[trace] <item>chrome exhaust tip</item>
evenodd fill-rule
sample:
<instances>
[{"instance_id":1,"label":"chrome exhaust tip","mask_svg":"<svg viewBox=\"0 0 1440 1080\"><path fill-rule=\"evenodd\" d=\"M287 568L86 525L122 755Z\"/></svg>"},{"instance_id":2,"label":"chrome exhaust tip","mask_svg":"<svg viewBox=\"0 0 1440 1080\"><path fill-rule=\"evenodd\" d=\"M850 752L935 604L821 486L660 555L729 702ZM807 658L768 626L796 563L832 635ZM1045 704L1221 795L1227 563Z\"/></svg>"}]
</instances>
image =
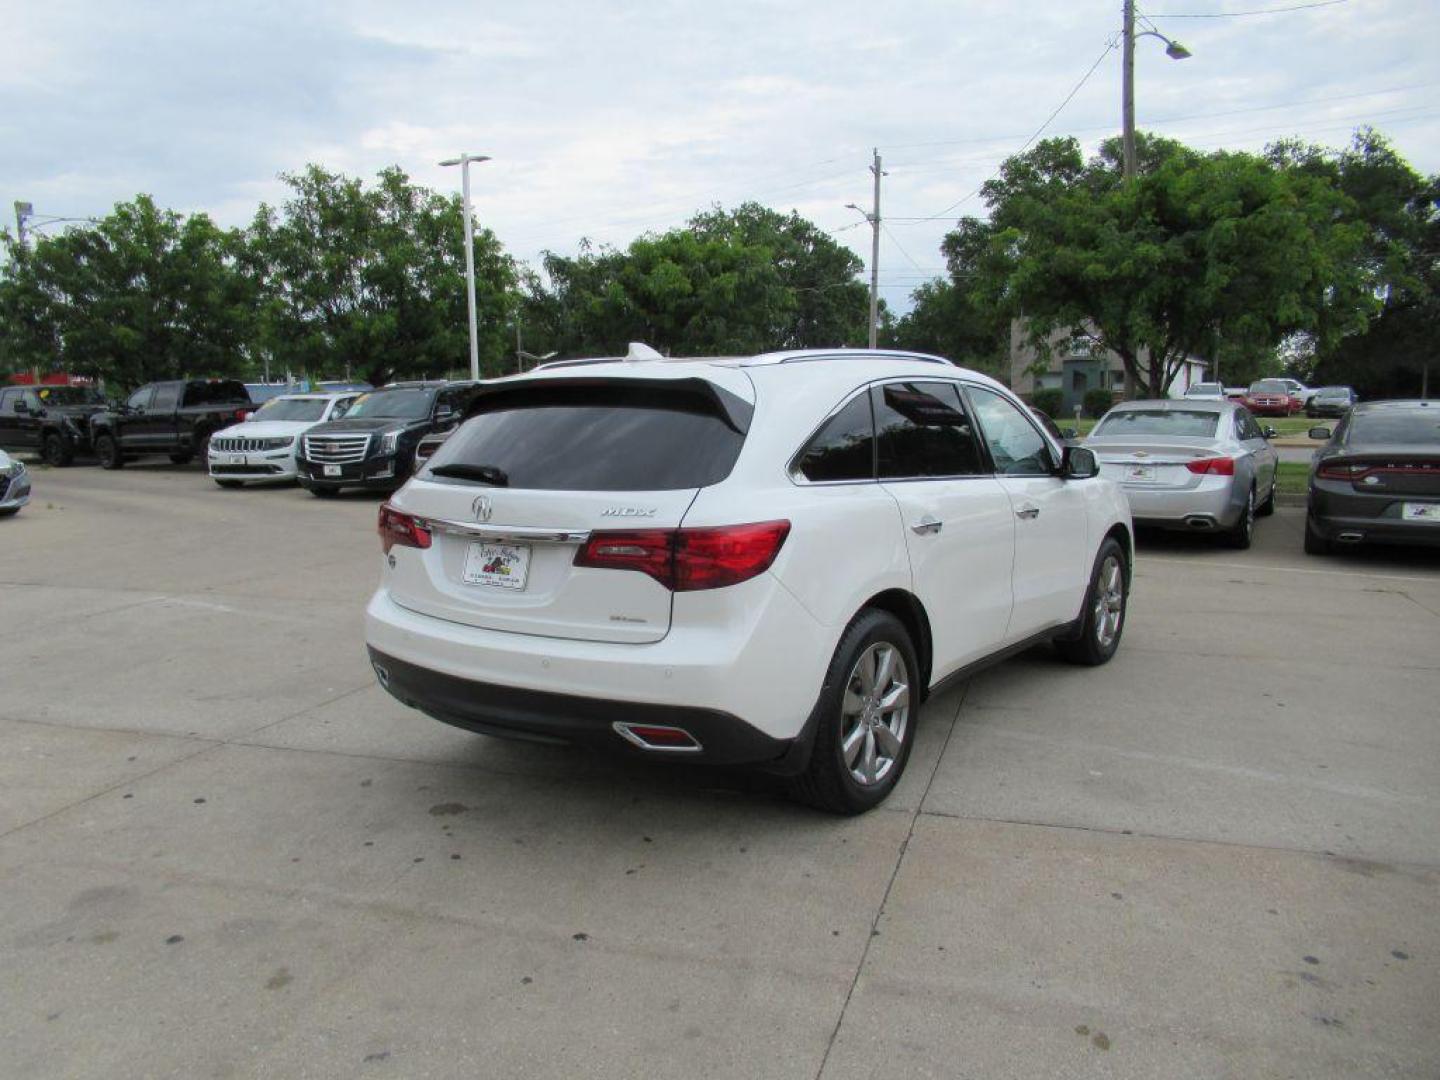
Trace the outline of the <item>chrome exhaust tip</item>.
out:
<instances>
[{"instance_id":1,"label":"chrome exhaust tip","mask_svg":"<svg viewBox=\"0 0 1440 1080\"><path fill-rule=\"evenodd\" d=\"M1191 515L1184 519L1186 525L1192 529L1202 531L1214 529L1216 527L1216 523L1214 519L1210 517L1202 515Z\"/></svg>"},{"instance_id":2,"label":"chrome exhaust tip","mask_svg":"<svg viewBox=\"0 0 1440 1080\"><path fill-rule=\"evenodd\" d=\"M1357 543L1363 540L1364 534L1357 531L1346 531L1339 533L1336 540L1346 543Z\"/></svg>"},{"instance_id":3,"label":"chrome exhaust tip","mask_svg":"<svg viewBox=\"0 0 1440 1080\"><path fill-rule=\"evenodd\" d=\"M612 726L616 733L634 745L646 751L676 753L693 753L702 751L702 745L694 736L683 728L667 725L620 722L614 722Z\"/></svg>"}]
</instances>

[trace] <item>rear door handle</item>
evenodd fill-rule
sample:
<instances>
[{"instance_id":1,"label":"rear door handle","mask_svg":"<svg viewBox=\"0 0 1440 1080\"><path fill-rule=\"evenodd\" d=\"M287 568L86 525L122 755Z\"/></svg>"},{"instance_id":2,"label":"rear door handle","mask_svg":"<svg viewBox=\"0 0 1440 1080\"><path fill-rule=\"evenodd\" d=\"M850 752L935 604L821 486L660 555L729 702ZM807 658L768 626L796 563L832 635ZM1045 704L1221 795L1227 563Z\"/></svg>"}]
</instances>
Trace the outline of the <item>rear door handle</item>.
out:
<instances>
[{"instance_id":1,"label":"rear door handle","mask_svg":"<svg viewBox=\"0 0 1440 1080\"><path fill-rule=\"evenodd\" d=\"M932 518L927 516L911 526L913 532L920 535L933 534L939 533L943 527L943 522Z\"/></svg>"},{"instance_id":2,"label":"rear door handle","mask_svg":"<svg viewBox=\"0 0 1440 1080\"><path fill-rule=\"evenodd\" d=\"M1040 508L1032 505L1016 509L1016 516L1022 519L1028 520L1032 520L1039 517L1040 512Z\"/></svg>"}]
</instances>

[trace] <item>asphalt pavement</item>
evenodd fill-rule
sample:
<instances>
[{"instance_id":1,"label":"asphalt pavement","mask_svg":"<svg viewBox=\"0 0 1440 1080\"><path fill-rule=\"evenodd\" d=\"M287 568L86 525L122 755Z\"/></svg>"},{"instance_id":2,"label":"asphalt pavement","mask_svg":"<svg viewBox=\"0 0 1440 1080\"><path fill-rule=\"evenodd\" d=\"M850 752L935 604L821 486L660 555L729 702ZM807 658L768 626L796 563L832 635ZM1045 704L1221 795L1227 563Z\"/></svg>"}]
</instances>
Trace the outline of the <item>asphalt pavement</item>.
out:
<instances>
[{"instance_id":1,"label":"asphalt pavement","mask_svg":"<svg viewBox=\"0 0 1440 1080\"><path fill-rule=\"evenodd\" d=\"M1041 649L1004 664L927 705L907 775L886 808L856 819L831 818L788 803L772 782L744 775L641 765L464 734L403 708L377 688L363 652L361 610L379 572L374 496L320 501L297 489L220 491L194 468L35 469L33 504L0 526L0 1073L8 1078L149 1077L1429 1077L1440 1067L1440 559L1412 552L1304 557L1299 512L1282 507L1243 554L1188 535L1144 538L1124 645L1107 668L1073 669Z\"/></svg>"}]
</instances>

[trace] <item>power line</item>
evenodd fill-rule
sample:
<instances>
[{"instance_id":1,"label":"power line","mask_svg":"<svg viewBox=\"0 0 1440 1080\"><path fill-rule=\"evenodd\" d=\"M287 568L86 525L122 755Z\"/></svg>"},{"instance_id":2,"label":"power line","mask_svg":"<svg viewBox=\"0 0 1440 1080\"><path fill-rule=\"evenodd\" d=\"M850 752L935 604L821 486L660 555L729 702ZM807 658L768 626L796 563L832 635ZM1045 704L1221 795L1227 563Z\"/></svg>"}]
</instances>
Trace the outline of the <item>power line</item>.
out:
<instances>
[{"instance_id":1,"label":"power line","mask_svg":"<svg viewBox=\"0 0 1440 1080\"><path fill-rule=\"evenodd\" d=\"M1022 153L1033 144L1078 93L1112 51L1118 46L1118 35L1111 37L1102 53L1061 102L1011 157ZM951 212L983 190L984 183L979 187L935 214L914 219L918 221L937 220L948 216ZM986 183L1000 173L1003 163L986 179Z\"/></svg>"},{"instance_id":2,"label":"power line","mask_svg":"<svg viewBox=\"0 0 1440 1080\"><path fill-rule=\"evenodd\" d=\"M1235 12L1195 13L1154 13L1154 18L1181 19L1211 19L1270 15L1346 4L1349 0L1315 0L1312 2L1283 7Z\"/></svg>"}]
</instances>

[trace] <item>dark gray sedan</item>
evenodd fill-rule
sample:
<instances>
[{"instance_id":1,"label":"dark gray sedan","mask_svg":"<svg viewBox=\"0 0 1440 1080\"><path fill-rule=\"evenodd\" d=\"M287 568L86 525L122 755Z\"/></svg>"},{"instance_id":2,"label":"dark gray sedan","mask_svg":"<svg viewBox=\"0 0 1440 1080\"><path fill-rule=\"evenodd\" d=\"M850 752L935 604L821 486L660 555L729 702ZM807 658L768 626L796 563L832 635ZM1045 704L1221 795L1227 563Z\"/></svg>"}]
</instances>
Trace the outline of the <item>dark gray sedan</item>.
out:
<instances>
[{"instance_id":1,"label":"dark gray sedan","mask_svg":"<svg viewBox=\"0 0 1440 1080\"><path fill-rule=\"evenodd\" d=\"M1366 543L1414 544L1440 547L1440 401L1411 400L1356 404L1333 432L1324 426L1310 429L1311 437L1329 440L1315 456L1308 487L1305 552L1323 555L1338 546Z\"/></svg>"},{"instance_id":2,"label":"dark gray sedan","mask_svg":"<svg viewBox=\"0 0 1440 1080\"><path fill-rule=\"evenodd\" d=\"M1269 429L1263 429L1245 407L1229 401L1189 399L1123 402L1109 410L1083 443L1098 456L1102 475L1117 482L1126 492L1136 524L1180 530L1220 533L1234 547L1249 548L1256 518L1273 512L1278 455L1268 442Z\"/></svg>"}]
</instances>

